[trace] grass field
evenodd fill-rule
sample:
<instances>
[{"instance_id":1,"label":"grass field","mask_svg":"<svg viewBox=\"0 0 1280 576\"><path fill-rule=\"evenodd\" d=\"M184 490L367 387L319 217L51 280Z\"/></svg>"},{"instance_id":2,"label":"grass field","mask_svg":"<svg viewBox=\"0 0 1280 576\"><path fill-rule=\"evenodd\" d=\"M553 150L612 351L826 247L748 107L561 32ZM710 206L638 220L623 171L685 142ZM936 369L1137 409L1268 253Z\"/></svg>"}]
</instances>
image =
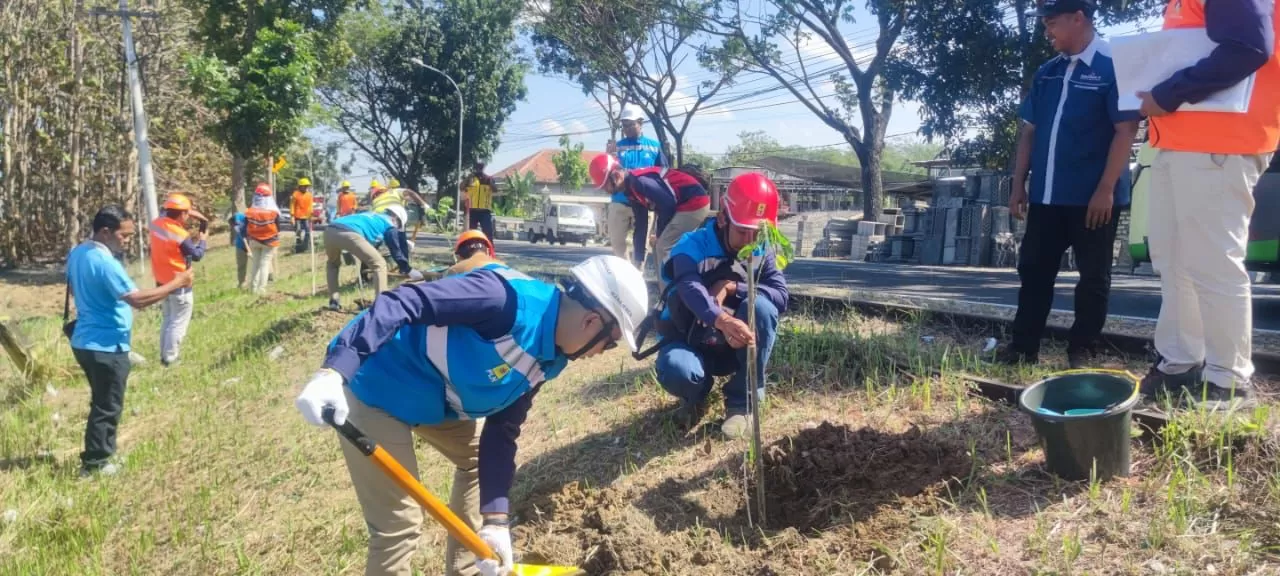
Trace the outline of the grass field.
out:
<instances>
[{"instance_id":1,"label":"grass field","mask_svg":"<svg viewBox=\"0 0 1280 576\"><path fill-rule=\"evenodd\" d=\"M774 356L764 422L767 524L747 521L746 444L720 440L714 432L718 403L704 426L686 433L669 416L674 403L655 383L650 367L619 351L574 364L539 394L521 439L515 492L517 548L599 574L904 574L1280 574L1280 464L1271 411L1265 407L1229 425L1202 413L1177 417L1159 442L1135 441L1133 475L1105 482L1062 482L1049 475L1029 419L1009 407L974 398L954 371L984 372L976 357L985 338L925 325L798 311L787 318ZM1 276L0 300L56 375L49 382L26 383L6 359L0 365L0 574L354 574L362 572L366 530L333 433L305 425L291 404L302 383L319 367L326 343L351 316L321 311L323 296L312 296L309 257L285 255L269 296L258 298L235 289L232 253L213 249L197 277L197 309L181 365L167 371L157 364L159 309L138 313L133 345L149 362L134 369L120 433L121 475L91 480L76 477L88 392L60 331L61 283ZM453 470L425 446L419 452L423 483L437 494L447 494ZM415 565L425 574L440 574L443 530L428 524ZM1008 381L1030 382L1045 371L995 372ZM1111 357L1112 366L1139 368L1140 360ZM939 368L944 377L915 377Z\"/></svg>"}]
</instances>

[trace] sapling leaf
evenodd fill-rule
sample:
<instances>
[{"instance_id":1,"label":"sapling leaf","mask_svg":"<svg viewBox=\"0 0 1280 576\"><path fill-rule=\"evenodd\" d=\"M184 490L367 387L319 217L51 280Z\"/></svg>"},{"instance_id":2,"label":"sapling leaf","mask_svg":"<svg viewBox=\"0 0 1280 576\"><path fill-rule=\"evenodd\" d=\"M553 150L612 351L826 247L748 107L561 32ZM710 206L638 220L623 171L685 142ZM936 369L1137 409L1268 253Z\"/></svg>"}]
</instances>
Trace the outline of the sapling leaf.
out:
<instances>
[{"instance_id":1,"label":"sapling leaf","mask_svg":"<svg viewBox=\"0 0 1280 576\"><path fill-rule=\"evenodd\" d=\"M750 255L762 256L772 247L776 266L780 270L784 270L794 258L794 249L788 238L772 223L766 221L760 224L760 232L757 236L755 241L743 247L737 254L738 260L747 259Z\"/></svg>"}]
</instances>

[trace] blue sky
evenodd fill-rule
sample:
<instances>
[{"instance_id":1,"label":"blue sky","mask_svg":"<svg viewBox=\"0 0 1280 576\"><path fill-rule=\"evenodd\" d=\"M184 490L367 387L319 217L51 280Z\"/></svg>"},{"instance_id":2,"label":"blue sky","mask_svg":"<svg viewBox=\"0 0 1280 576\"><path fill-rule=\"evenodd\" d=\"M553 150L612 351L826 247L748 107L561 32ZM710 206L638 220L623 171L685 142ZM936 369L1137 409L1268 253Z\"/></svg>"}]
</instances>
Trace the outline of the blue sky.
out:
<instances>
[{"instance_id":1,"label":"blue sky","mask_svg":"<svg viewBox=\"0 0 1280 576\"><path fill-rule=\"evenodd\" d=\"M701 108L692 120L685 145L706 154L722 154L728 146L738 143L739 132L764 130L783 145L818 146L846 146L837 132L825 125L785 89L752 95L762 90L779 87L774 79L760 74L744 73L737 80L736 84L722 89L711 102L719 102L738 97L733 103ZM557 148L559 135L603 130L599 132L570 136L576 142L583 142L588 150L602 150L608 137L606 116L594 99L584 94L578 86L563 78L544 75L531 71L526 77L527 95L506 123L501 145L487 166L492 174L543 148ZM917 103L900 101L895 106L886 132L892 140L914 138L920 123L920 107ZM800 49L808 70L828 68L841 63L824 43L817 41L802 44ZM874 26L852 25L842 31L858 56L871 51L876 31ZM687 64L677 71L677 87L684 94L696 93L696 82L709 76L694 64ZM365 190L374 174L383 171L376 164L361 158L349 178L357 190ZM1135 32L1137 27L1130 25L1117 28L1103 28L1104 35L1113 36ZM824 79L815 82L820 96L827 98L831 92L830 83ZM692 97L673 98L671 108L678 109L682 103L692 104ZM322 139L344 138L338 134L324 131ZM526 55L532 54L526 41L521 40ZM645 134L653 137L652 127L645 125ZM796 60L794 51L783 58Z\"/></svg>"}]
</instances>

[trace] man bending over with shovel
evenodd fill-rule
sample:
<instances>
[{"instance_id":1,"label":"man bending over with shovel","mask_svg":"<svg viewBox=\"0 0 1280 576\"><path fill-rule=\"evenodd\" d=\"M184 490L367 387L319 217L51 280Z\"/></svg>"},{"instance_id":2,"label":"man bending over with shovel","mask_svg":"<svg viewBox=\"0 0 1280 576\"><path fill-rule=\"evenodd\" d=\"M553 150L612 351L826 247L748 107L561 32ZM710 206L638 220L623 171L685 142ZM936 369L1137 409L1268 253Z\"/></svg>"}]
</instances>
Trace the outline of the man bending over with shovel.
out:
<instances>
[{"instance_id":1,"label":"man bending over with shovel","mask_svg":"<svg viewBox=\"0 0 1280 576\"><path fill-rule=\"evenodd\" d=\"M787 309L789 294L784 276L776 266L772 254L766 254L756 265L755 330L748 326L748 285L746 265L736 257L740 250L755 241L761 222L776 224L779 201L776 185L760 173L748 173L735 178L729 185L716 218L684 236L672 249L670 258L663 264L662 273L670 287L662 296L665 307L657 323L661 347L655 368L660 385L681 400L680 417L686 427L696 426L707 410L706 400L716 376L732 376L724 388L726 418L721 431L731 439L745 439L753 427L748 402L747 370L756 369L757 398L762 398L765 368L775 339L780 314ZM747 346L757 345L756 366L747 367Z\"/></svg>"},{"instance_id":2,"label":"man bending over with shovel","mask_svg":"<svg viewBox=\"0 0 1280 576\"><path fill-rule=\"evenodd\" d=\"M635 327L648 311L648 292L641 272L623 259L610 255L593 257L574 267L563 288L538 281L496 262L465 274L427 283L407 284L379 295L368 310L349 323L331 343L323 367L306 386L295 403L309 424L324 425L324 409L332 406L334 425L350 421L417 477L415 433L456 465L449 508L474 530L484 517L479 536L501 560L477 560L451 537L446 548L446 575L510 574L513 549L508 528L508 494L515 470L516 439L540 385L560 374L570 360L594 356L624 341L635 352ZM366 575L410 575L410 556L416 548L421 528L421 508L353 444L342 442L345 460L370 532Z\"/></svg>"}]
</instances>

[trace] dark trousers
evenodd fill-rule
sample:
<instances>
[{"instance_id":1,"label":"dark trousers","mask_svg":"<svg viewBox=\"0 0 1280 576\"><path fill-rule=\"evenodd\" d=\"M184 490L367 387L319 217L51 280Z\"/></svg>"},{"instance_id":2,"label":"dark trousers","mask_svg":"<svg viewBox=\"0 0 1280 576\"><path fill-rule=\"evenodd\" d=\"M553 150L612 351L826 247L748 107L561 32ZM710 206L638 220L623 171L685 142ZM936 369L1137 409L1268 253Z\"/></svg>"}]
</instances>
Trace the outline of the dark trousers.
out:
<instances>
[{"instance_id":1,"label":"dark trousers","mask_svg":"<svg viewBox=\"0 0 1280 576\"><path fill-rule=\"evenodd\" d=\"M303 251L308 247L311 240L312 222L308 219L294 220L295 236L295 252Z\"/></svg>"},{"instance_id":2,"label":"dark trousers","mask_svg":"<svg viewBox=\"0 0 1280 576\"><path fill-rule=\"evenodd\" d=\"M1019 253L1018 271L1021 282L1018 299L1018 308L1012 329L1012 348L1027 355L1038 356L1042 335L1053 303L1055 283L1063 255L1069 247L1073 249L1080 278L1074 293L1074 321L1069 334L1068 352L1091 350L1105 323L1108 307L1114 244L1119 216L1114 210L1109 223L1093 230L1085 228L1087 208L1082 206L1056 206L1031 204L1028 211L1026 232Z\"/></svg>"},{"instance_id":3,"label":"dark trousers","mask_svg":"<svg viewBox=\"0 0 1280 576\"><path fill-rule=\"evenodd\" d=\"M97 468L103 466L116 451L116 440L118 424L122 413L127 381L131 368L128 352L103 352L81 349L73 349L74 356L85 373L91 388L91 404L86 426L84 450L81 455L82 465L87 468Z\"/></svg>"},{"instance_id":4,"label":"dark trousers","mask_svg":"<svg viewBox=\"0 0 1280 576\"><path fill-rule=\"evenodd\" d=\"M491 210L479 209L471 209L470 212L468 229L480 229L489 238L492 243L495 239L494 234L494 218Z\"/></svg>"}]
</instances>

